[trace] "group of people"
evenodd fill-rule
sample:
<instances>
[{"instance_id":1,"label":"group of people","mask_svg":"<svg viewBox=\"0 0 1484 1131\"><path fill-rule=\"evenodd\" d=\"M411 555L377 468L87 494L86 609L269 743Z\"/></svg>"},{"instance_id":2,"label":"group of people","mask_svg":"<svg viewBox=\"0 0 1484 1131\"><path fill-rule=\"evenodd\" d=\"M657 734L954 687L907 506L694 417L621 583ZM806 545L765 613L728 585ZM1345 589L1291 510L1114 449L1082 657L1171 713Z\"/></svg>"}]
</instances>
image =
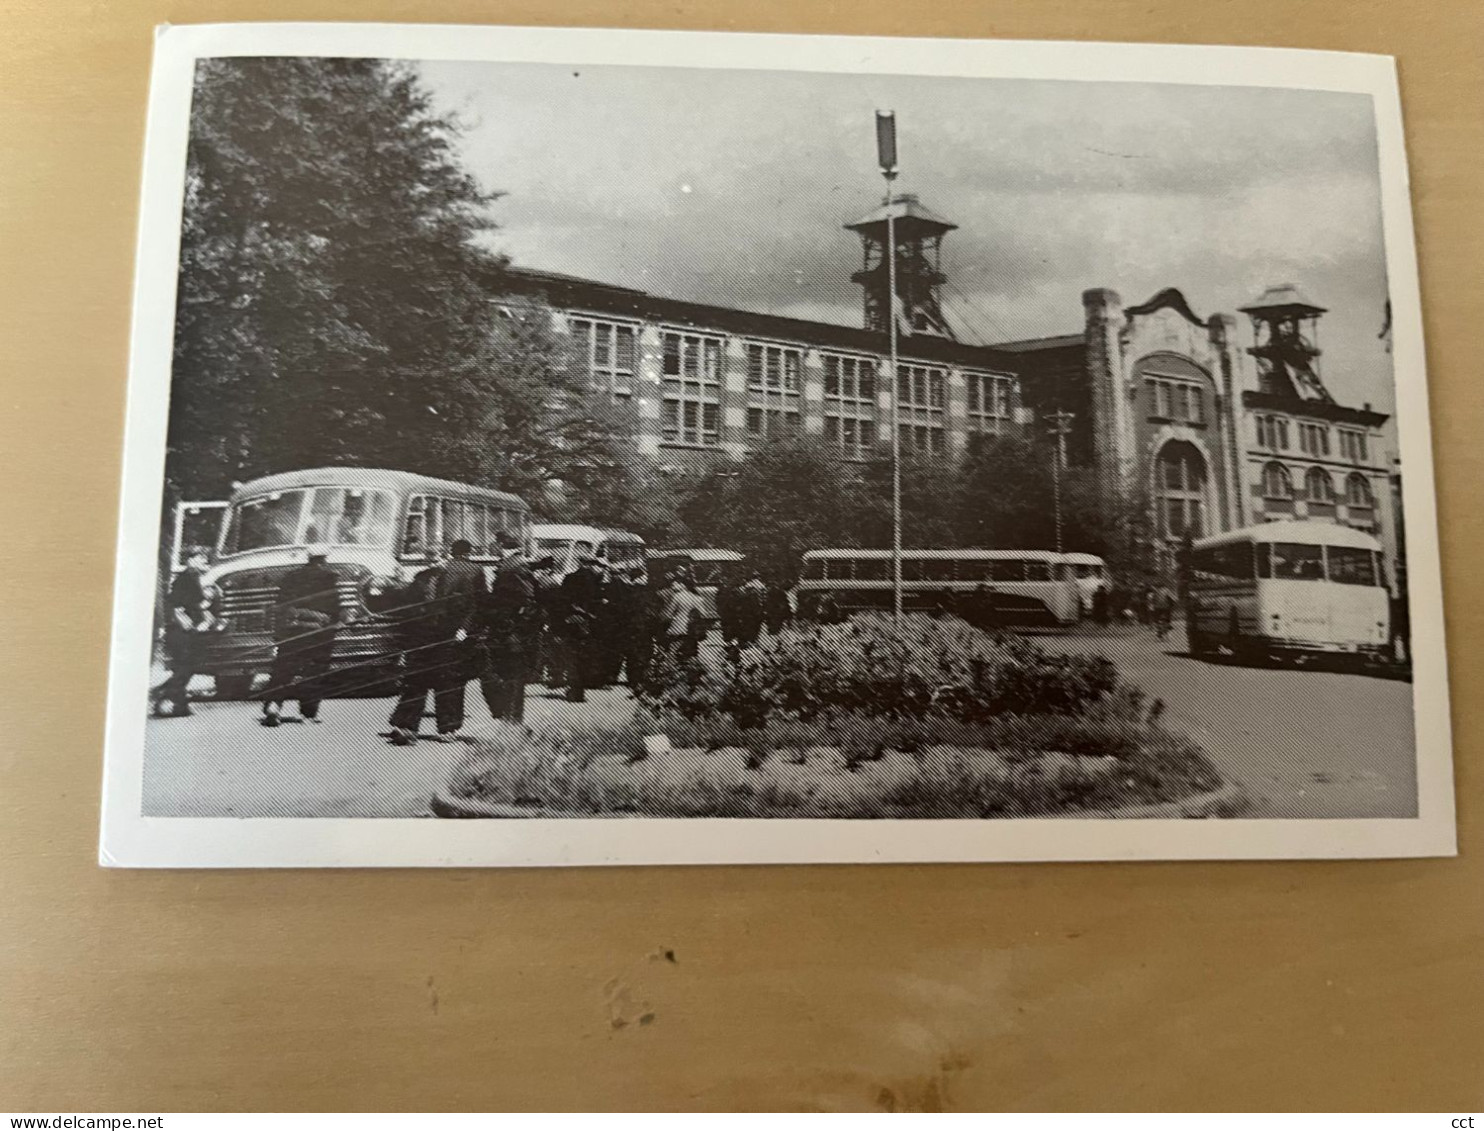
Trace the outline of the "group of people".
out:
<instances>
[{"instance_id":1,"label":"group of people","mask_svg":"<svg viewBox=\"0 0 1484 1131\"><path fill-rule=\"evenodd\" d=\"M390 742L405 746L423 738L453 741L465 725L467 683L477 681L492 718L518 724L524 720L526 687L535 682L560 690L569 702L584 702L589 691L623 682L637 690L660 659L682 665L695 660L714 617L687 563L676 563L652 586L639 563L615 566L587 553L566 573L549 556L529 562L515 533L499 535L500 557L491 570L472 560L473 545L461 539L403 586L365 593L367 609L392 628L399 657L397 702L388 721ZM345 623L337 576L323 548L311 546L305 563L283 575L273 605L274 656L266 684L258 692L261 725L272 728L289 721L317 723L331 674L337 635ZM195 552L171 588L165 637L170 676L155 692L156 714L189 715L186 686L203 665L207 634L213 620L204 580L207 558ZM776 633L794 616L788 594L753 572L718 588L714 620L734 661L767 630ZM418 733L430 707L435 726L431 734ZM299 704L297 717L284 714L290 701Z\"/></svg>"},{"instance_id":2,"label":"group of people","mask_svg":"<svg viewBox=\"0 0 1484 1131\"><path fill-rule=\"evenodd\" d=\"M1088 611L1092 621L1098 624L1106 624L1132 621L1153 627L1159 640L1163 640L1171 630L1179 602L1176 592L1164 583L1131 589L1115 585L1101 585L1093 590Z\"/></svg>"},{"instance_id":3,"label":"group of people","mask_svg":"<svg viewBox=\"0 0 1484 1131\"><path fill-rule=\"evenodd\" d=\"M715 599L718 626L729 660L735 664L743 650L755 646L765 628L775 635L794 616L787 590L766 584L755 570L743 579L734 579L720 586Z\"/></svg>"}]
</instances>

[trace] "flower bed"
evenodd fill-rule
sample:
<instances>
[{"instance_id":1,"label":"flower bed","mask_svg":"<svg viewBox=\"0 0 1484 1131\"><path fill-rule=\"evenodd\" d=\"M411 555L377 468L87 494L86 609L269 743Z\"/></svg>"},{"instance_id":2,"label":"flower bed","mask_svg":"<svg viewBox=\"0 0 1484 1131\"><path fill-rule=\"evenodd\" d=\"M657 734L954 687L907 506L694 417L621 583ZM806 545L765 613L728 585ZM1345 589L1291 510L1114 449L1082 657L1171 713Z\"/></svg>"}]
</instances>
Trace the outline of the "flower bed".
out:
<instances>
[{"instance_id":1,"label":"flower bed","mask_svg":"<svg viewBox=\"0 0 1484 1131\"><path fill-rule=\"evenodd\" d=\"M971 818L1064 816L1178 802L1217 790L1222 780L1198 746L1160 725L1163 705L1122 682L1107 659L1052 655L1017 637L991 637L960 623L913 617L896 633L889 621L870 619L837 628L790 631L730 667L718 655L684 669L660 669L644 692L638 717L627 726L528 733L515 729L475 747L449 784L449 796L519 811L600 816L712 817Z\"/></svg>"},{"instance_id":2,"label":"flower bed","mask_svg":"<svg viewBox=\"0 0 1484 1131\"><path fill-rule=\"evenodd\" d=\"M807 720L838 713L898 719L939 715L965 721L981 721L1003 714L1074 714L1103 702L1120 689L1115 666L1103 656L1052 655L1017 635L989 635L960 620L911 615L898 626L885 616L860 616L842 625L796 627L744 654L734 667L718 653L686 666L658 663L643 691L643 703L656 717L696 719L727 715L746 728L784 718Z\"/></svg>"}]
</instances>

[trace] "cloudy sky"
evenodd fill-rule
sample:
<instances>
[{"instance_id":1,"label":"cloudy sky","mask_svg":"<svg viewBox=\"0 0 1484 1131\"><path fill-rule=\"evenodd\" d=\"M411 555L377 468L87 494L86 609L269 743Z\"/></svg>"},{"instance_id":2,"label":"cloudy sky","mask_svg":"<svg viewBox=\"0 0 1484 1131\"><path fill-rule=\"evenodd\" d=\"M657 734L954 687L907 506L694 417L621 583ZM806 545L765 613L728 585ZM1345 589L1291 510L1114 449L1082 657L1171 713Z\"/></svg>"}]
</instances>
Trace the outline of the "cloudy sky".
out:
<instances>
[{"instance_id":1,"label":"cloudy sky","mask_svg":"<svg viewBox=\"0 0 1484 1131\"><path fill-rule=\"evenodd\" d=\"M883 186L875 165L873 110L896 109L903 174L898 186L960 226L944 243L947 313L965 340L992 342L1081 331L1081 291L1111 286L1131 305L1170 285L1181 289L1198 315L1235 310L1271 283L1294 281L1329 312L1320 325L1324 377L1339 400L1392 408L1390 359L1378 338L1386 292L1373 110L1366 96L1264 89L652 68L433 63L421 67L441 106L458 112L469 127L464 158L488 188L499 190L497 243L518 265L565 272L704 302L860 325L858 241L840 227L879 204Z\"/></svg>"}]
</instances>

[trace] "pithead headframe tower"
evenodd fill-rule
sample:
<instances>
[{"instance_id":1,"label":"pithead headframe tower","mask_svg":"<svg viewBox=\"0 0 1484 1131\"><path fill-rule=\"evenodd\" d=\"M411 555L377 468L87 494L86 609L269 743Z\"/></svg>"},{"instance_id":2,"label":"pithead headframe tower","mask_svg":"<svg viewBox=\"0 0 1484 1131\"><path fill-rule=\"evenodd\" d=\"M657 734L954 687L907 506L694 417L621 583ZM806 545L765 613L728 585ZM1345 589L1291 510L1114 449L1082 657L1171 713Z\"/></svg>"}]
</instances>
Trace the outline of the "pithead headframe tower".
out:
<instances>
[{"instance_id":1,"label":"pithead headframe tower","mask_svg":"<svg viewBox=\"0 0 1484 1131\"><path fill-rule=\"evenodd\" d=\"M863 266L850 277L863 288L863 313L865 329L887 333L893 304L889 301L888 215L892 218L895 231L899 328L904 332L954 337L942 314L939 289L946 279L941 270L941 243L944 235L958 226L926 209L914 194L896 194L868 215L844 227L858 234L863 246Z\"/></svg>"},{"instance_id":2,"label":"pithead headframe tower","mask_svg":"<svg viewBox=\"0 0 1484 1131\"><path fill-rule=\"evenodd\" d=\"M1318 360L1321 352L1317 344L1317 321L1327 311L1306 298L1293 283L1268 287L1257 299L1239 309L1251 317L1254 333L1254 344L1248 351L1256 360L1261 393L1285 398L1333 403L1320 378Z\"/></svg>"}]
</instances>

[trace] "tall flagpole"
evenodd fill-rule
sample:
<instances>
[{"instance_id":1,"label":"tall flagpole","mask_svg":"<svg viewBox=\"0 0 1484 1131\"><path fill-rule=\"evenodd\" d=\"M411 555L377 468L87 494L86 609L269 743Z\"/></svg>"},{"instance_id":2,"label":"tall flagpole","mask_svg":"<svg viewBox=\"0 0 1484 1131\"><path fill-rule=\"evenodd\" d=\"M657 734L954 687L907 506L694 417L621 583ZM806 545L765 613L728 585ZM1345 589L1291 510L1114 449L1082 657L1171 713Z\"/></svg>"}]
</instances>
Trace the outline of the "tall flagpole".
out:
<instances>
[{"instance_id":1,"label":"tall flagpole","mask_svg":"<svg viewBox=\"0 0 1484 1131\"><path fill-rule=\"evenodd\" d=\"M892 185L898 173L894 111L877 111L876 118L879 163L885 180L886 194L888 285L887 318L889 326L890 364L892 489L892 524L893 532L892 555L893 606L894 623L900 624L903 614L901 443L900 410L900 383L898 375L898 343L895 232Z\"/></svg>"}]
</instances>

